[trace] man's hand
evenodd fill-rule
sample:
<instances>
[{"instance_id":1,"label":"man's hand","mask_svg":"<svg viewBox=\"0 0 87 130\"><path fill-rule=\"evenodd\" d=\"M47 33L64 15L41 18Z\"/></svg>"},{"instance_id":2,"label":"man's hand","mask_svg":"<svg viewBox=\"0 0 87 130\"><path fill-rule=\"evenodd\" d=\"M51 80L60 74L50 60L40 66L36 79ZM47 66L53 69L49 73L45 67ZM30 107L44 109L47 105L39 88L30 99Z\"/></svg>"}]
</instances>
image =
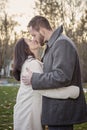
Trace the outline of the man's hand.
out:
<instances>
[{"instance_id":1,"label":"man's hand","mask_svg":"<svg viewBox=\"0 0 87 130\"><path fill-rule=\"evenodd\" d=\"M31 84L32 72L31 73L30 69L26 68L27 72L27 74L22 76L22 80L25 85L30 85Z\"/></svg>"}]
</instances>

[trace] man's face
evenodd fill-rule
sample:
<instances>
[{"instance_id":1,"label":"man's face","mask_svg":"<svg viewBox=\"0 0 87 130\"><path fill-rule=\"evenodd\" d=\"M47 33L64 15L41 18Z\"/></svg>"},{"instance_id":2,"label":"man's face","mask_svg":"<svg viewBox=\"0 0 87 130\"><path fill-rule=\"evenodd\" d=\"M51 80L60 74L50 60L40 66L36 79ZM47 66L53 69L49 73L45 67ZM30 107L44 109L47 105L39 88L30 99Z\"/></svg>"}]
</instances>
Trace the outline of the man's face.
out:
<instances>
[{"instance_id":1,"label":"man's face","mask_svg":"<svg viewBox=\"0 0 87 130\"><path fill-rule=\"evenodd\" d=\"M37 31L31 27L28 28L30 34L32 35L33 39L33 41L40 43L41 46L45 45L44 44L44 34L40 31L42 30Z\"/></svg>"}]
</instances>

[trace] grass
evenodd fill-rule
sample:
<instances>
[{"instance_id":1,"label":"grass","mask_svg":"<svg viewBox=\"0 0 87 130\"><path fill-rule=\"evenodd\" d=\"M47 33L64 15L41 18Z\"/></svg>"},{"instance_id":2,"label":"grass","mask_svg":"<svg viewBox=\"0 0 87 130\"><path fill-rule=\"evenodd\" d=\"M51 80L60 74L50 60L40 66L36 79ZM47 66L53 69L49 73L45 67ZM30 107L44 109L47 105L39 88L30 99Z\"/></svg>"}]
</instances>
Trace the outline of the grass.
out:
<instances>
[{"instance_id":1,"label":"grass","mask_svg":"<svg viewBox=\"0 0 87 130\"><path fill-rule=\"evenodd\" d=\"M18 87L0 87L0 130L13 130L13 107L15 103L17 93L18 89ZM84 124L75 125L75 126L74 130L87 130L87 123L82 123ZM86 97L86 102L87 100L87 94L85 95Z\"/></svg>"},{"instance_id":2,"label":"grass","mask_svg":"<svg viewBox=\"0 0 87 130\"><path fill-rule=\"evenodd\" d=\"M13 128L13 107L15 103L16 96L18 88L16 87L0 87L0 130L12 130Z\"/></svg>"},{"instance_id":3,"label":"grass","mask_svg":"<svg viewBox=\"0 0 87 130\"><path fill-rule=\"evenodd\" d=\"M20 83L16 80L15 79L14 77L9 77L11 78L7 78L5 79L9 82L7 83L15 83L13 84L18 83Z\"/></svg>"}]
</instances>

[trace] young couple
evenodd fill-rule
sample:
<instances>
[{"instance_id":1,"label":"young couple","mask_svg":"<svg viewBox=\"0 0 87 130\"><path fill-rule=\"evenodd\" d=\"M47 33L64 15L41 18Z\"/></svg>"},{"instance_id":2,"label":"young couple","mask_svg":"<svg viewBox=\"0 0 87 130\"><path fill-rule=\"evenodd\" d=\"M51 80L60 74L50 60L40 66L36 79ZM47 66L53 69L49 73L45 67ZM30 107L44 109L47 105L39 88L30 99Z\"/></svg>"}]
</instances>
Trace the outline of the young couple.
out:
<instances>
[{"instance_id":1,"label":"young couple","mask_svg":"<svg viewBox=\"0 0 87 130\"><path fill-rule=\"evenodd\" d=\"M36 17L32 18L28 25L29 32L33 37L33 41L30 40L25 38L21 38L17 43L15 47L14 58L14 68L13 73L15 78L19 81L20 81L20 87L17 96L16 103L14 107L14 130L41 130L45 128L41 126L43 126L48 125L48 129L51 130L73 130L73 125L79 123L86 122L87 120L87 111L85 99L81 83L81 79L79 61L77 52L74 43L67 37L62 34L63 29L62 26L57 29L53 32L53 31L47 19L41 16L34 16ZM38 50L42 45L43 47L44 43L46 43L47 47L44 52L42 59L42 63L38 58Z\"/></svg>"}]
</instances>

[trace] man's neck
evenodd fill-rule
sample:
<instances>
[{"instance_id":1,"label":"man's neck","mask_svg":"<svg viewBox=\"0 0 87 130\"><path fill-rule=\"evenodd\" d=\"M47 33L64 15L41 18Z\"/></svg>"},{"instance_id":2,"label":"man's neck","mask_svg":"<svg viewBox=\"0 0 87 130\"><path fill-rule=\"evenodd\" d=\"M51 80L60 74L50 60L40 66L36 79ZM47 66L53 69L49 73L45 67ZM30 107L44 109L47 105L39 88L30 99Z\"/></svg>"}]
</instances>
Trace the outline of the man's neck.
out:
<instances>
[{"instance_id":1,"label":"man's neck","mask_svg":"<svg viewBox=\"0 0 87 130\"><path fill-rule=\"evenodd\" d=\"M50 32L48 29L45 36L47 41L49 40L53 33L52 29Z\"/></svg>"}]
</instances>

